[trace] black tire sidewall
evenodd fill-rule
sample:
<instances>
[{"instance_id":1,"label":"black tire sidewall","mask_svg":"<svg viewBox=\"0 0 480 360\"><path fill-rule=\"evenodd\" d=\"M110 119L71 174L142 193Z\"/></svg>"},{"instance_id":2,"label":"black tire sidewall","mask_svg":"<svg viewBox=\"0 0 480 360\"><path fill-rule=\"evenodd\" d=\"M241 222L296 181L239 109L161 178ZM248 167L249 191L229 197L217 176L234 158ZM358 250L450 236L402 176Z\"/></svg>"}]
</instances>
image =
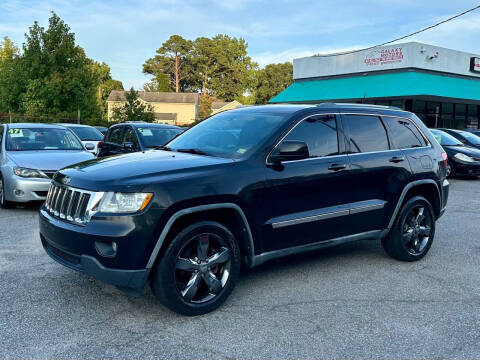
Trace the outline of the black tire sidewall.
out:
<instances>
[{"instance_id":1,"label":"black tire sidewall","mask_svg":"<svg viewBox=\"0 0 480 360\"><path fill-rule=\"evenodd\" d=\"M189 226L177 234L161 256L153 270L153 273L150 279L152 290L157 298L166 306L173 311L189 316L201 315L214 310L220 306L226 300L233 290L238 278L240 270L241 260L239 247L233 235L226 227L219 223L211 221L200 221ZM221 293L211 300L202 304L194 304L186 302L178 292L175 280L175 263L178 255L181 250L190 239L195 236L206 232L213 233L223 238L232 254L231 261L230 277Z\"/></svg>"},{"instance_id":2,"label":"black tire sidewall","mask_svg":"<svg viewBox=\"0 0 480 360\"><path fill-rule=\"evenodd\" d=\"M407 261L416 261L422 259L429 251L434 239L435 233L435 217L432 205L430 203L427 199L421 196L415 196L406 201L399 214L389 237L386 239L385 248L390 255L400 260ZM403 226L406 217L414 207L419 206L420 205L424 206L425 210L429 212L432 219L431 235L425 249L421 254L415 255L410 253L402 243Z\"/></svg>"},{"instance_id":3,"label":"black tire sidewall","mask_svg":"<svg viewBox=\"0 0 480 360\"><path fill-rule=\"evenodd\" d=\"M3 195L2 198L3 203L0 203L0 208L2 208L7 209L11 207L11 202L7 200L6 201L5 194L5 182L2 174L0 174L0 178L2 182L3 186L2 187L2 191Z\"/></svg>"}]
</instances>

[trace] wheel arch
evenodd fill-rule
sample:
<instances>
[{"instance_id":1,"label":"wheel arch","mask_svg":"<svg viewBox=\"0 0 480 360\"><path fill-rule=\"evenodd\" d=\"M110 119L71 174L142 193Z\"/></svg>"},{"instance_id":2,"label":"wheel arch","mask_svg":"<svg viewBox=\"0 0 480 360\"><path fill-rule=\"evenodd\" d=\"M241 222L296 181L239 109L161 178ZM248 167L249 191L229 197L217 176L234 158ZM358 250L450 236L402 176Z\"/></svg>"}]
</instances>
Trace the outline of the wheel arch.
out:
<instances>
[{"instance_id":1,"label":"wheel arch","mask_svg":"<svg viewBox=\"0 0 480 360\"><path fill-rule=\"evenodd\" d=\"M424 179L420 180L417 180L407 184L404 188L398 201L388 225L388 229L391 229L400 210L405 202L409 199L414 196L420 195L426 198L431 204L434 210L435 218L437 218L440 216L441 208L441 199L440 190L438 184L432 179Z\"/></svg>"},{"instance_id":2,"label":"wheel arch","mask_svg":"<svg viewBox=\"0 0 480 360\"><path fill-rule=\"evenodd\" d=\"M239 243L241 254L248 266L251 266L254 255L254 242L250 226L244 212L240 206L234 203L228 202L222 202L195 206L181 209L177 211L169 217L158 238L153 249L147 264L147 268L152 268L167 246L174 236L187 224L208 219L216 221L227 227L233 232Z\"/></svg>"}]
</instances>

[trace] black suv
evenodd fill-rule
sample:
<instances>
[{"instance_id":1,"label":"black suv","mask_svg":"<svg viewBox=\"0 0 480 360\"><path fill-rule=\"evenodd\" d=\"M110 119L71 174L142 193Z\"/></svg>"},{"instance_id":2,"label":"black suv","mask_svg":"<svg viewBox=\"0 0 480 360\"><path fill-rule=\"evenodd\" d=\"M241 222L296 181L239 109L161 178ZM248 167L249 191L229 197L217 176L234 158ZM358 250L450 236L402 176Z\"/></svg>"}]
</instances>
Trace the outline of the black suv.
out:
<instances>
[{"instance_id":1,"label":"black suv","mask_svg":"<svg viewBox=\"0 0 480 360\"><path fill-rule=\"evenodd\" d=\"M40 236L46 252L63 265L113 284L130 293L140 293L148 279L154 293L166 307L183 314L196 315L211 311L223 303L233 290L242 265L253 267L272 259L360 239L380 240L387 253L397 259L408 261L420 260L428 251L434 238L436 220L444 213L449 187L446 177L446 154L422 122L412 113L386 107L340 104L315 105L272 105L243 108L220 113L200 123L173 140L160 150L135 153L84 162L59 171L53 179L47 200L40 212Z\"/></svg>"},{"instance_id":2,"label":"black suv","mask_svg":"<svg viewBox=\"0 0 480 360\"><path fill-rule=\"evenodd\" d=\"M128 122L111 126L107 132L102 143L99 143L99 148L98 157L121 154L140 151L145 151L149 149L160 147L184 131L182 128L172 125L138 122Z\"/></svg>"}]
</instances>

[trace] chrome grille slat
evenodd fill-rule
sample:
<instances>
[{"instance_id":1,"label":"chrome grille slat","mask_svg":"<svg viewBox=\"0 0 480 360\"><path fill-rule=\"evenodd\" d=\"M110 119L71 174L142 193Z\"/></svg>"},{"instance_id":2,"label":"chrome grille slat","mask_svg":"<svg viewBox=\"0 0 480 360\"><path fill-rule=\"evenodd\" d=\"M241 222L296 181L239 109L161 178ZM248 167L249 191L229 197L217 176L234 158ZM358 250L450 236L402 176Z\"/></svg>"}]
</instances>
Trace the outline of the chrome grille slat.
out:
<instances>
[{"instance_id":1,"label":"chrome grille slat","mask_svg":"<svg viewBox=\"0 0 480 360\"><path fill-rule=\"evenodd\" d=\"M96 199L97 203L103 194L104 193L97 193L59 184L53 181L50 187L45 204L47 211L52 215L62 220L82 225L86 223L91 216L93 210L88 207L94 205L92 199Z\"/></svg>"}]
</instances>

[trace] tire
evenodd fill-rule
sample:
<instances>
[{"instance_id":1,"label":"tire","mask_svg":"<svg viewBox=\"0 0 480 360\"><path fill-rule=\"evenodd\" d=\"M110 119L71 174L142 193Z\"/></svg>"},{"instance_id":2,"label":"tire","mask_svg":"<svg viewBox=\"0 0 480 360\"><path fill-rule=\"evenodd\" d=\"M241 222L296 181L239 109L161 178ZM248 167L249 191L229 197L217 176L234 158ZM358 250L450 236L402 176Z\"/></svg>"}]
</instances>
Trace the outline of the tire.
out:
<instances>
[{"instance_id":1,"label":"tire","mask_svg":"<svg viewBox=\"0 0 480 360\"><path fill-rule=\"evenodd\" d=\"M449 161L447 161L447 176L445 177L450 178L454 178L455 174L454 168L451 162Z\"/></svg>"},{"instance_id":2,"label":"tire","mask_svg":"<svg viewBox=\"0 0 480 360\"><path fill-rule=\"evenodd\" d=\"M7 209L12 207L13 203L5 199L5 189L3 177L0 173L0 208Z\"/></svg>"},{"instance_id":3,"label":"tire","mask_svg":"<svg viewBox=\"0 0 480 360\"><path fill-rule=\"evenodd\" d=\"M155 266L149 281L153 292L163 305L175 312L189 316L201 315L217 309L227 298L233 290L239 276L241 261L240 249L233 235L226 227L219 223L211 221L201 221L190 225L175 236Z\"/></svg>"},{"instance_id":4,"label":"tire","mask_svg":"<svg viewBox=\"0 0 480 360\"><path fill-rule=\"evenodd\" d=\"M401 210L388 236L381 242L387 254L396 259L403 261L416 261L422 259L428 252L432 244L435 233L435 218L433 208L427 199L421 196L415 196L406 201Z\"/></svg>"}]
</instances>

